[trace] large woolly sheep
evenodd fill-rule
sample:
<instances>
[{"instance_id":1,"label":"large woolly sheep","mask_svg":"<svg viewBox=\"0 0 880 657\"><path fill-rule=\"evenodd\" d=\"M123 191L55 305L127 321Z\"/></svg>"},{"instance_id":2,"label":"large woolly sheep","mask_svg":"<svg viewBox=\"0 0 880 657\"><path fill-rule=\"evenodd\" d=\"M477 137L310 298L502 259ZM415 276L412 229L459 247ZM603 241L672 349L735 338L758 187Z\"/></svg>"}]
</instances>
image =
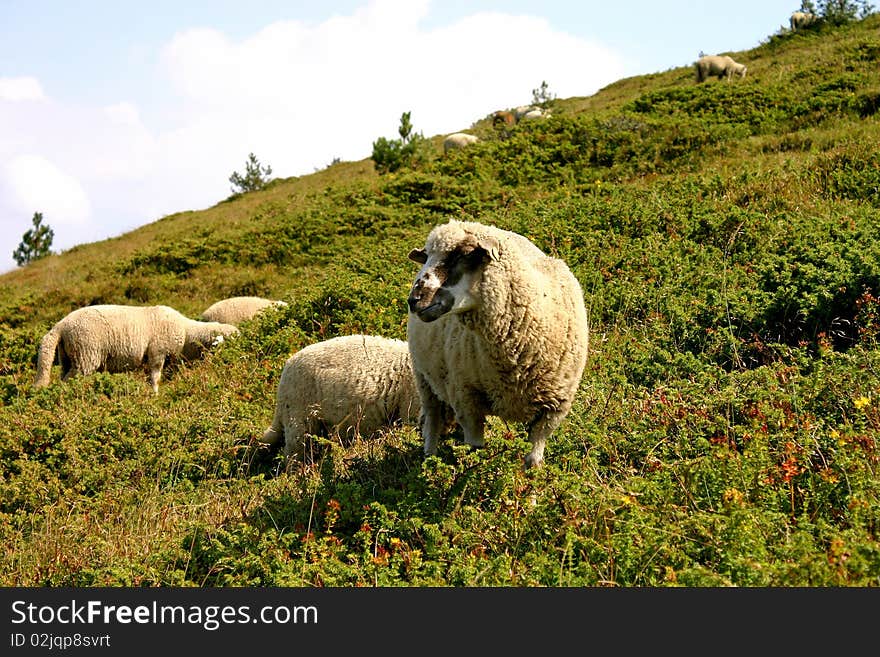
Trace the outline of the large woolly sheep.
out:
<instances>
[{"instance_id":1,"label":"large woolly sheep","mask_svg":"<svg viewBox=\"0 0 880 657\"><path fill-rule=\"evenodd\" d=\"M812 24L818 20L818 17L812 13L800 11L796 11L791 14L790 19L790 27L793 32L804 28Z\"/></svg>"},{"instance_id":2,"label":"large woolly sheep","mask_svg":"<svg viewBox=\"0 0 880 657\"><path fill-rule=\"evenodd\" d=\"M305 460L305 440L307 434L337 432L343 439L350 439L355 433L368 437L398 421L414 422L419 416L419 402L408 347L405 341L369 335L347 335L308 345L289 358L283 368L277 390L274 419L259 441L267 445L276 445L283 437L285 456L295 455Z\"/></svg>"},{"instance_id":3,"label":"large woolly sheep","mask_svg":"<svg viewBox=\"0 0 880 657\"><path fill-rule=\"evenodd\" d=\"M525 459L526 468L542 465L546 441L569 412L586 363L589 331L581 285L562 260L548 256L522 235L479 223L453 220L435 227L429 234L424 248L413 250L408 257L422 265L409 294L407 336L422 408L421 428L426 456L434 454L450 408L468 445L483 446L485 419L489 414L527 425L532 447Z\"/></svg>"},{"instance_id":4,"label":"large woolly sheep","mask_svg":"<svg viewBox=\"0 0 880 657\"><path fill-rule=\"evenodd\" d=\"M445 154L452 150L463 148L480 140L477 136L466 133L454 133L449 135L445 138L443 143L444 153Z\"/></svg>"},{"instance_id":5,"label":"large woolly sheep","mask_svg":"<svg viewBox=\"0 0 880 657\"><path fill-rule=\"evenodd\" d=\"M729 83L734 73L743 79L746 76L747 68L745 65L735 62L730 56L710 55L706 55L701 57L695 62L696 80L699 83L703 82L707 77L713 76L719 79L726 78Z\"/></svg>"},{"instance_id":6,"label":"large woolly sheep","mask_svg":"<svg viewBox=\"0 0 880 657\"><path fill-rule=\"evenodd\" d=\"M158 385L166 359L173 356L180 356L186 359L195 359L218 341L237 332L237 327L228 324L196 321L167 306L94 305L74 310L55 324L42 338L38 350L34 388L49 385L52 366L57 352L62 368L62 382L76 375L87 375L97 371L122 372L146 367L154 393L158 391Z\"/></svg>"},{"instance_id":7,"label":"large woolly sheep","mask_svg":"<svg viewBox=\"0 0 880 657\"><path fill-rule=\"evenodd\" d=\"M272 300L254 296L239 296L225 299L216 302L203 311L199 317L204 321L211 321L229 324L237 326L243 322L251 319L266 308L280 306L287 306L286 302L278 300Z\"/></svg>"}]
</instances>

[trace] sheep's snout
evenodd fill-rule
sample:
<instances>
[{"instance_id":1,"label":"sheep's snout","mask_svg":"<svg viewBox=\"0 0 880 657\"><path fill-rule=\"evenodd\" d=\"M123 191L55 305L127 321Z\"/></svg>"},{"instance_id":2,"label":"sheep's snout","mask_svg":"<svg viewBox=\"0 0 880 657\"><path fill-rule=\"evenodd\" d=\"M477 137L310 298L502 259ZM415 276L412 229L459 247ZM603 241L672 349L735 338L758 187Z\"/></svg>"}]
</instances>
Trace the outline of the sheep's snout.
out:
<instances>
[{"instance_id":1,"label":"sheep's snout","mask_svg":"<svg viewBox=\"0 0 880 657\"><path fill-rule=\"evenodd\" d=\"M454 301L454 296L446 289L441 286L435 275L419 275L412 287L408 299L408 306L410 311L418 316L420 320L427 322L433 321L445 314L452 308Z\"/></svg>"}]
</instances>

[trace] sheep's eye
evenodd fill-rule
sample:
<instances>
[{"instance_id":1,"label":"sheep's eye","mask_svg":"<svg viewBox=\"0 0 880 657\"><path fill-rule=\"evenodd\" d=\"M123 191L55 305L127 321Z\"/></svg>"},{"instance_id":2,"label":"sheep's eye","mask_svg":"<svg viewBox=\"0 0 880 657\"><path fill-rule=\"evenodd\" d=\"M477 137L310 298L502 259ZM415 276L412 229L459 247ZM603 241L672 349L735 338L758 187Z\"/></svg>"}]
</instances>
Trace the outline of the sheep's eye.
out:
<instances>
[{"instance_id":1,"label":"sheep's eye","mask_svg":"<svg viewBox=\"0 0 880 657\"><path fill-rule=\"evenodd\" d=\"M476 247L474 248L470 248L463 250L460 257L463 264L464 265L470 268L477 268L483 261L485 252L482 248Z\"/></svg>"}]
</instances>

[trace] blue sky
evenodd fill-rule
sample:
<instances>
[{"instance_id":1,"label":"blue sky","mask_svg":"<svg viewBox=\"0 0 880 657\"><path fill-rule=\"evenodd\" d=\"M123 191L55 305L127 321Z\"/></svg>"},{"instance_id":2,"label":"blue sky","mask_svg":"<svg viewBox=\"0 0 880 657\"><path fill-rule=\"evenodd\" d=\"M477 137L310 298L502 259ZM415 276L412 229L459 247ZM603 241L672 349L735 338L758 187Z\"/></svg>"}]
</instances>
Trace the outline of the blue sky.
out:
<instances>
[{"instance_id":1,"label":"blue sky","mask_svg":"<svg viewBox=\"0 0 880 657\"><path fill-rule=\"evenodd\" d=\"M785 26L800 0L742 0L730 3L686 2L499 1L359 0L292 1L154 0L147 2L0 0L0 272L16 267L11 255L38 210L55 232L55 251L118 235L175 212L210 207L230 195L229 174L242 170L251 151L279 177L309 174L337 158L356 161L370 156L372 142L379 136L395 137L401 113L410 110L415 130L429 136L461 130L495 110L525 104L543 80L558 97L588 96L618 79L691 65L699 54L752 49Z\"/></svg>"}]
</instances>

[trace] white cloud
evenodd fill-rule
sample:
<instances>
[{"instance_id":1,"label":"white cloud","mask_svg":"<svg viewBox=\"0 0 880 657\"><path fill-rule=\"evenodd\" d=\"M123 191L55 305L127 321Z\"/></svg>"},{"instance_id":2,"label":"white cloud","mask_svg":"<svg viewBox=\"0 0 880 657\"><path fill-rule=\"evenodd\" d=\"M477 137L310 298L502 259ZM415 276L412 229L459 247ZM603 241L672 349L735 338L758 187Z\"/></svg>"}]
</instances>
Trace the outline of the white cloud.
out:
<instances>
[{"instance_id":1,"label":"white cloud","mask_svg":"<svg viewBox=\"0 0 880 657\"><path fill-rule=\"evenodd\" d=\"M22 215L32 216L33 212L42 212L46 223L53 225L78 226L87 222L91 213L91 204L85 191L77 179L40 155L22 155L15 158L6 165L3 172L4 182L9 191L12 202Z\"/></svg>"},{"instance_id":2,"label":"white cloud","mask_svg":"<svg viewBox=\"0 0 880 657\"><path fill-rule=\"evenodd\" d=\"M182 102L182 119L174 137L191 154L202 150L204 167L224 183L230 172L252 151L278 175L301 175L336 158L361 159L370 155L372 142L379 136L395 137L401 113L410 110L415 130L428 136L465 129L495 110L531 102L531 91L546 80L551 91L561 97L588 95L623 75L624 59L606 48L554 30L545 19L484 12L441 28L428 30L419 27L430 3L378 0L348 16L337 16L314 26L298 22L275 22L251 37L237 42L214 30L200 29L177 33L163 53L164 64ZM167 156L176 160L183 150L169 142ZM214 126L218 143L210 144L206 126Z\"/></svg>"},{"instance_id":3,"label":"white cloud","mask_svg":"<svg viewBox=\"0 0 880 657\"><path fill-rule=\"evenodd\" d=\"M7 101L27 101L42 100L46 98L40 83L36 78L30 77L0 77L0 100Z\"/></svg>"},{"instance_id":4,"label":"white cloud","mask_svg":"<svg viewBox=\"0 0 880 657\"><path fill-rule=\"evenodd\" d=\"M132 103L126 102L122 102L106 107L104 110L108 118L114 123L121 125L140 126L140 119L138 110Z\"/></svg>"}]
</instances>

